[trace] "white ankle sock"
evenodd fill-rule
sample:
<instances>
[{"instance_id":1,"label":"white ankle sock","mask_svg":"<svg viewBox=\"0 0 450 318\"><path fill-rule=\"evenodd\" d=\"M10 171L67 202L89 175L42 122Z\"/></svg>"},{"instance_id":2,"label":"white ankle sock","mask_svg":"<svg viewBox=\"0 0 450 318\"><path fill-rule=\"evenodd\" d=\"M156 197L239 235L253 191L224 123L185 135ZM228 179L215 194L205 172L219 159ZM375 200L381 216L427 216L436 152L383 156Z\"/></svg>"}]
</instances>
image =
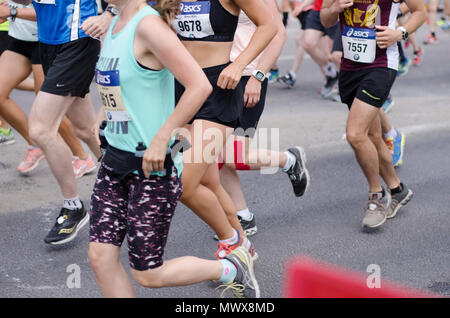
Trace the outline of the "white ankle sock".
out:
<instances>
[{"instance_id":1,"label":"white ankle sock","mask_svg":"<svg viewBox=\"0 0 450 318\"><path fill-rule=\"evenodd\" d=\"M79 196L77 196L73 198L68 198L63 200L63 208L70 209L68 210L73 210L80 209L82 206Z\"/></svg>"},{"instance_id":2,"label":"white ankle sock","mask_svg":"<svg viewBox=\"0 0 450 318\"><path fill-rule=\"evenodd\" d=\"M397 130L396 132L395 128L392 128L388 133L384 134L384 137L387 138L393 138L395 139L397 135Z\"/></svg>"},{"instance_id":3,"label":"white ankle sock","mask_svg":"<svg viewBox=\"0 0 450 318\"><path fill-rule=\"evenodd\" d=\"M253 216L253 215L249 210L248 208L241 210L237 212L237 215L241 217L243 219L247 221L248 221L252 220Z\"/></svg>"},{"instance_id":4,"label":"white ankle sock","mask_svg":"<svg viewBox=\"0 0 450 318\"><path fill-rule=\"evenodd\" d=\"M295 72L291 71L290 70L289 74L293 80L296 80L296 76Z\"/></svg>"},{"instance_id":5,"label":"white ankle sock","mask_svg":"<svg viewBox=\"0 0 450 318\"><path fill-rule=\"evenodd\" d=\"M218 242L224 244L228 244L232 245L237 243L239 239L239 237L238 232L234 229L233 228L234 233L233 237L223 240L221 240Z\"/></svg>"},{"instance_id":6,"label":"white ankle sock","mask_svg":"<svg viewBox=\"0 0 450 318\"><path fill-rule=\"evenodd\" d=\"M329 62L328 63L328 64L322 67L322 68L325 73L325 75L332 77L335 77L337 74L336 66L333 63Z\"/></svg>"}]
</instances>

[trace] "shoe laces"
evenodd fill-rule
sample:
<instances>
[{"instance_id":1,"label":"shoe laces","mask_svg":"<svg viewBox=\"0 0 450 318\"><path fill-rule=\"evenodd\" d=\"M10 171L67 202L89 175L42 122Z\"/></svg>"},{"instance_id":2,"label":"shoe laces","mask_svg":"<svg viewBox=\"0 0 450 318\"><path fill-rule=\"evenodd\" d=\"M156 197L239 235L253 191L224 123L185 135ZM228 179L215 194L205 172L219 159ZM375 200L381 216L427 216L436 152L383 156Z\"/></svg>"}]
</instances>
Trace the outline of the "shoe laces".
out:
<instances>
[{"instance_id":1,"label":"shoe laces","mask_svg":"<svg viewBox=\"0 0 450 318\"><path fill-rule=\"evenodd\" d=\"M394 139L392 138L387 138L386 137L385 142L389 150L392 152L394 148Z\"/></svg>"},{"instance_id":2,"label":"shoe laces","mask_svg":"<svg viewBox=\"0 0 450 318\"><path fill-rule=\"evenodd\" d=\"M218 249L216 253L216 258L223 258L227 256L233 249L230 247L232 246L231 244L223 243L218 243ZM223 253L225 253L226 254L222 256Z\"/></svg>"},{"instance_id":3,"label":"shoe laces","mask_svg":"<svg viewBox=\"0 0 450 318\"><path fill-rule=\"evenodd\" d=\"M234 282L229 283L225 283L217 287L216 290L219 289L224 288L221 293L220 297L223 298L228 290L232 290L231 291L236 298L244 298L244 294L245 286L241 284L237 283L233 281Z\"/></svg>"}]
</instances>

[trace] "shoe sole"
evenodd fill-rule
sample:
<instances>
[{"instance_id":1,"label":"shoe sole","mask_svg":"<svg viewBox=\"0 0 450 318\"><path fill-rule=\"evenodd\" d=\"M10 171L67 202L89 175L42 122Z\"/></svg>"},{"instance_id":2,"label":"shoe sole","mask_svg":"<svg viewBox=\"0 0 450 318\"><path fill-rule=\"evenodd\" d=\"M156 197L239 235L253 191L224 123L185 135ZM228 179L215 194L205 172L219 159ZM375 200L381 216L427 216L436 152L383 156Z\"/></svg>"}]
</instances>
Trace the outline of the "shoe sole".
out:
<instances>
[{"instance_id":1,"label":"shoe sole","mask_svg":"<svg viewBox=\"0 0 450 318\"><path fill-rule=\"evenodd\" d=\"M401 155L398 161L394 166L395 167L397 167L403 164L403 158L405 142L405 136L403 132L402 134L401 151Z\"/></svg>"},{"instance_id":2,"label":"shoe sole","mask_svg":"<svg viewBox=\"0 0 450 318\"><path fill-rule=\"evenodd\" d=\"M307 192L310 182L310 177L308 169L306 167L307 159L306 154L303 148L297 146L293 148L295 148L299 150L301 155L300 157L301 161L307 180L305 191L300 195L294 194L298 197L300 197L302 196Z\"/></svg>"},{"instance_id":3,"label":"shoe sole","mask_svg":"<svg viewBox=\"0 0 450 318\"><path fill-rule=\"evenodd\" d=\"M375 225L371 225L363 224L363 228L369 228L371 229L379 227L385 223L387 219L387 215L381 222Z\"/></svg>"},{"instance_id":4,"label":"shoe sole","mask_svg":"<svg viewBox=\"0 0 450 318\"><path fill-rule=\"evenodd\" d=\"M36 161L31 167L27 169L22 171L18 170L18 172L22 174L26 174L34 170L38 165L41 160L45 159L45 156L44 155L40 155L42 156L37 160Z\"/></svg>"},{"instance_id":5,"label":"shoe sole","mask_svg":"<svg viewBox=\"0 0 450 318\"><path fill-rule=\"evenodd\" d=\"M67 243L75 239L80 229L84 227L87 223L89 220L89 215L87 212L86 215L79 223L72 235L60 241L47 243L51 245L59 245Z\"/></svg>"},{"instance_id":6,"label":"shoe sole","mask_svg":"<svg viewBox=\"0 0 450 318\"><path fill-rule=\"evenodd\" d=\"M10 145L15 143L17 141L15 140L8 140L10 141L6 141L2 143L0 143L0 147L2 145Z\"/></svg>"},{"instance_id":7,"label":"shoe sole","mask_svg":"<svg viewBox=\"0 0 450 318\"><path fill-rule=\"evenodd\" d=\"M250 264L250 266L248 266L248 270L250 275L251 280L255 289L255 298L260 298L260 292L259 285L256 279L256 277L254 271L253 257L248 258L248 255L252 256L249 254L251 253L242 253L245 258L247 264Z\"/></svg>"},{"instance_id":8,"label":"shoe sole","mask_svg":"<svg viewBox=\"0 0 450 318\"><path fill-rule=\"evenodd\" d=\"M413 192L409 189L408 188L408 193L406 197L399 203L391 216L387 216L388 219L391 219L395 217L399 209L404 206L411 200L413 196Z\"/></svg>"}]
</instances>

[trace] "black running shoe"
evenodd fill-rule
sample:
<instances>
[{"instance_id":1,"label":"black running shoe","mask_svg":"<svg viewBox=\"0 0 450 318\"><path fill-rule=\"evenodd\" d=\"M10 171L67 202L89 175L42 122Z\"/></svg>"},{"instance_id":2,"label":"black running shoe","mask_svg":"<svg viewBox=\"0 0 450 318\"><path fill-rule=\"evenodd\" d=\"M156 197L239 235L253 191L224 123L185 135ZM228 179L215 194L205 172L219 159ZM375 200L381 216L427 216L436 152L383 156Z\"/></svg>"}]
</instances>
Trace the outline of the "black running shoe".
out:
<instances>
[{"instance_id":1,"label":"black running shoe","mask_svg":"<svg viewBox=\"0 0 450 318\"><path fill-rule=\"evenodd\" d=\"M44 240L45 243L55 245L63 244L72 241L76 236L78 232L82 227L88 223L89 217L84 207L84 205L82 202L82 207L76 210L72 210L64 208L62 208L58 217L53 227L47 235Z\"/></svg>"},{"instance_id":2,"label":"black running shoe","mask_svg":"<svg viewBox=\"0 0 450 318\"><path fill-rule=\"evenodd\" d=\"M289 88L290 88L294 87L296 80L294 79L293 78L290 73L288 73L283 76L278 78L278 82L285 85Z\"/></svg>"},{"instance_id":3,"label":"black running shoe","mask_svg":"<svg viewBox=\"0 0 450 318\"><path fill-rule=\"evenodd\" d=\"M338 75L337 75L334 77L326 76L326 82L324 86L321 90L321 93L322 97L327 98L333 93L333 89L336 84L337 84L338 80Z\"/></svg>"},{"instance_id":4,"label":"black running shoe","mask_svg":"<svg viewBox=\"0 0 450 318\"><path fill-rule=\"evenodd\" d=\"M238 215L238 218L241 225L247 237L251 236L257 233L257 228L254 214L252 214L252 219L249 221L246 220L242 218Z\"/></svg>"},{"instance_id":5,"label":"black running shoe","mask_svg":"<svg viewBox=\"0 0 450 318\"><path fill-rule=\"evenodd\" d=\"M306 155L304 151L301 147L294 147L287 150L291 153L296 157L296 163L286 172L288 175L293 187L294 192L297 197L301 197L306 191L308 187L309 183L309 179L310 179L308 170L306 168Z\"/></svg>"}]
</instances>

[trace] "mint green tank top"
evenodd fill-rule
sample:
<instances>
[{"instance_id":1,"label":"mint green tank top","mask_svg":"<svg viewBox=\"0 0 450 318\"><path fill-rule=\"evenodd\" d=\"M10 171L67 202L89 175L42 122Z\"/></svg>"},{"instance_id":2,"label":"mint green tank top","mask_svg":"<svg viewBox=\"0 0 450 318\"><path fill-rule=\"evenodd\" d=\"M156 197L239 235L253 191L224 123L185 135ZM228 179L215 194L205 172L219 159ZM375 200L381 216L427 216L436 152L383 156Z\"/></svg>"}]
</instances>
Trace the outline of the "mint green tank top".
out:
<instances>
[{"instance_id":1,"label":"mint green tank top","mask_svg":"<svg viewBox=\"0 0 450 318\"><path fill-rule=\"evenodd\" d=\"M121 150L134 153L139 142L143 142L148 147L156 134L173 112L175 107L174 77L168 69L163 69L159 71L155 71L142 68L137 62L134 55L133 46L135 31L140 21L148 15L160 15L152 7L146 6L137 13L120 32L112 35L112 31L119 17L114 19L105 37L99 59L96 66L95 79L108 121L105 136L110 145ZM173 160L180 176L182 169L182 158L179 153Z\"/></svg>"}]
</instances>

